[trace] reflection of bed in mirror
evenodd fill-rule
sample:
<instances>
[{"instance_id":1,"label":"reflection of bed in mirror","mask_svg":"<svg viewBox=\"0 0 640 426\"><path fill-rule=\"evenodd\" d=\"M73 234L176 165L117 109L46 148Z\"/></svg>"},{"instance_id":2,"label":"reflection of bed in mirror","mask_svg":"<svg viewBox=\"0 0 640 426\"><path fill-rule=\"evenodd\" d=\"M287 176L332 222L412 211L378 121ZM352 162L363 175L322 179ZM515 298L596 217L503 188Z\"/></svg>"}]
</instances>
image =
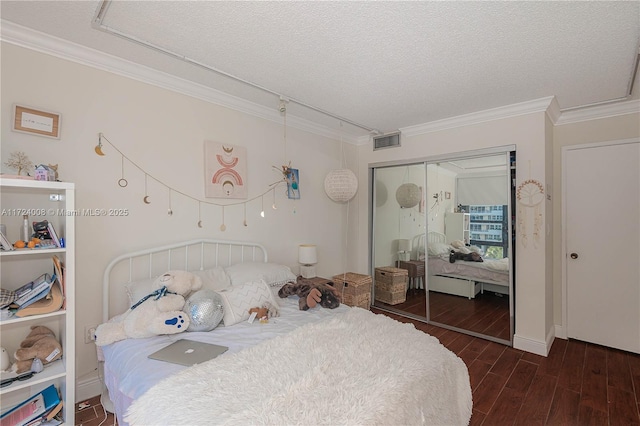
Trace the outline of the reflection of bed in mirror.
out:
<instances>
[{"instance_id":1,"label":"reflection of bed in mirror","mask_svg":"<svg viewBox=\"0 0 640 426\"><path fill-rule=\"evenodd\" d=\"M451 263L449 258L451 250L462 252L469 251L453 247L450 242L446 242L445 234L431 231L428 235L428 242L425 246L428 260L427 270L428 276L427 280L429 290L466 297L472 299L479 293L486 291L504 294L509 294L509 258L499 259L500 260L484 258L482 262L459 260ZM424 251L418 254L424 260ZM424 244L419 245L422 249Z\"/></svg>"}]
</instances>

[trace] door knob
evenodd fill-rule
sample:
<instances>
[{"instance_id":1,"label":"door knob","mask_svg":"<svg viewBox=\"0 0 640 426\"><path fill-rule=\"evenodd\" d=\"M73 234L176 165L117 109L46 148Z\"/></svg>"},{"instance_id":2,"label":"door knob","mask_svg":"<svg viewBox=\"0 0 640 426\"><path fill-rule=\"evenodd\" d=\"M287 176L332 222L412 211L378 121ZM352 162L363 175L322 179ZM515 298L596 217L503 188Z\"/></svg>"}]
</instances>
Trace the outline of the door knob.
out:
<instances>
[{"instance_id":1,"label":"door knob","mask_svg":"<svg viewBox=\"0 0 640 426\"><path fill-rule=\"evenodd\" d=\"M578 258L578 254L576 253L571 253L570 255L571 259L576 259Z\"/></svg>"}]
</instances>

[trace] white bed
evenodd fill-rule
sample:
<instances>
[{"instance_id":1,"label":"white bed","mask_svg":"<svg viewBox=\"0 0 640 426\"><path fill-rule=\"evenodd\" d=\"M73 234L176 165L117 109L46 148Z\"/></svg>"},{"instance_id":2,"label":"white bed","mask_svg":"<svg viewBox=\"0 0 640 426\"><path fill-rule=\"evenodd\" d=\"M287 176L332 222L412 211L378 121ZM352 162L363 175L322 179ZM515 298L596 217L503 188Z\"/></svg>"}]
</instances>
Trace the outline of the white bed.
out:
<instances>
[{"instance_id":1,"label":"white bed","mask_svg":"<svg viewBox=\"0 0 640 426\"><path fill-rule=\"evenodd\" d=\"M471 416L472 402L468 371L463 361L439 343L437 339L415 329L413 325L402 323L366 310L343 305L333 310L317 307L308 311L299 311L297 297L279 300L280 316L270 319L267 324L242 322L229 326L220 325L210 332L189 332L143 339L128 339L100 348L104 358L104 379L120 425L135 424L408 424L468 424ZM129 283L154 277L172 269L183 269L193 271L220 268L238 271L255 261L268 265L266 250L260 244L207 240L198 240L147 250L120 256L110 263L104 275L104 320L127 310L129 301L124 288ZM215 359L189 368L148 359L147 355L182 337L229 346L229 351ZM231 287L237 284L237 275L231 277Z\"/></svg>"},{"instance_id":2,"label":"white bed","mask_svg":"<svg viewBox=\"0 0 640 426\"><path fill-rule=\"evenodd\" d=\"M487 290L504 294L509 294L509 258L497 260L485 258L480 262L457 260L452 264L449 259L449 254L452 247L446 241L445 235L431 230L428 234L428 241L429 245L427 249L428 255L427 269L429 290L461 296L471 299Z\"/></svg>"}]
</instances>

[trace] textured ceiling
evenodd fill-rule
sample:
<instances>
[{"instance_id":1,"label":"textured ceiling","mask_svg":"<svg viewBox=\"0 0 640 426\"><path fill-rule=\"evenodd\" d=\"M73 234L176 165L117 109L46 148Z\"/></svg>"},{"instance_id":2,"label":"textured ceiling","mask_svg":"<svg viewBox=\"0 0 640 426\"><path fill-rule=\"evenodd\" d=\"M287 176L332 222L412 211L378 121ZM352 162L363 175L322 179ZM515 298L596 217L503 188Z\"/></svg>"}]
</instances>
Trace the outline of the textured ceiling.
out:
<instances>
[{"instance_id":1,"label":"textured ceiling","mask_svg":"<svg viewBox=\"0 0 640 426\"><path fill-rule=\"evenodd\" d=\"M626 98L638 53L640 34L640 1L574 2L392 2L318 1L310 2L111 1L101 23L112 33L91 26L101 1L4 1L0 3L2 19L139 63L274 109L278 108L278 94L383 132L555 95L562 110ZM336 125L335 121L291 101L288 112L327 125ZM203 66L199 66L149 48L152 44ZM210 69L232 75L255 85L241 84ZM113 31L140 40L142 44L114 35ZM364 134L369 132L349 126L349 131ZM636 85L633 98L640 89Z\"/></svg>"}]
</instances>

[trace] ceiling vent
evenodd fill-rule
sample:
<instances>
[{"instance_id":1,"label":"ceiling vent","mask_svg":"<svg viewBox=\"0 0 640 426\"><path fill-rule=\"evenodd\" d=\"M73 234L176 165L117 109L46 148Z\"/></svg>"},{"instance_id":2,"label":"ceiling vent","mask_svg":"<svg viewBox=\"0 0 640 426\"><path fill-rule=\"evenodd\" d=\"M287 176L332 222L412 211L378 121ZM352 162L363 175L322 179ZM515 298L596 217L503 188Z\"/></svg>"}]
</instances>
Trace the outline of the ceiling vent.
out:
<instances>
[{"instance_id":1,"label":"ceiling vent","mask_svg":"<svg viewBox=\"0 0 640 426\"><path fill-rule=\"evenodd\" d=\"M386 148L396 147L400 147L400 132L390 133L373 137L374 149L375 150Z\"/></svg>"}]
</instances>

